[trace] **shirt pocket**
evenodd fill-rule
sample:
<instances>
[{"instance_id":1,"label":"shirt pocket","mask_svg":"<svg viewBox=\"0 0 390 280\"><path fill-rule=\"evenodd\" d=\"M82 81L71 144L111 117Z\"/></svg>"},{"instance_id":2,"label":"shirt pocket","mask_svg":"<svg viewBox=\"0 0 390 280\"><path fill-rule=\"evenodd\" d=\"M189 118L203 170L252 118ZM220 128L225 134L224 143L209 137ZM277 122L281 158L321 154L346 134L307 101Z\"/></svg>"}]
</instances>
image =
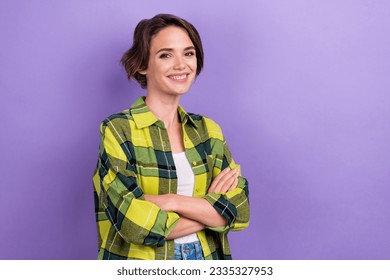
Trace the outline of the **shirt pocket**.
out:
<instances>
[{"instance_id":1,"label":"shirt pocket","mask_svg":"<svg viewBox=\"0 0 390 280\"><path fill-rule=\"evenodd\" d=\"M205 195L212 181L213 171L214 162L214 158L213 155L208 155L206 153L202 160L196 161L192 161L191 163L192 167L195 177L195 193L199 195Z\"/></svg>"}]
</instances>

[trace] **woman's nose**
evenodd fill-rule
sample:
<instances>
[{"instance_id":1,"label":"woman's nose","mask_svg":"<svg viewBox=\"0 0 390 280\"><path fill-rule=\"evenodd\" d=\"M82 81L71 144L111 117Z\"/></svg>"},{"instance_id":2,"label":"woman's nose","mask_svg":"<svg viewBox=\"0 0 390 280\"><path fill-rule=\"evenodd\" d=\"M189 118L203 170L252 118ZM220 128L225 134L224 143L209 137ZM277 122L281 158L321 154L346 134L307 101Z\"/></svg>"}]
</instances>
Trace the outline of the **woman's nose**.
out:
<instances>
[{"instance_id":1,"label":"woman's nose","mask_svg":"<svg viewBox=\"0 0 390 280\"><path fill-rule=\"evenodd\" d=\"M183 69L185 68L185 64L183 58L179 57L176 57L175 60L174 65L174 69Z\"/></svg>"}]
</instances>

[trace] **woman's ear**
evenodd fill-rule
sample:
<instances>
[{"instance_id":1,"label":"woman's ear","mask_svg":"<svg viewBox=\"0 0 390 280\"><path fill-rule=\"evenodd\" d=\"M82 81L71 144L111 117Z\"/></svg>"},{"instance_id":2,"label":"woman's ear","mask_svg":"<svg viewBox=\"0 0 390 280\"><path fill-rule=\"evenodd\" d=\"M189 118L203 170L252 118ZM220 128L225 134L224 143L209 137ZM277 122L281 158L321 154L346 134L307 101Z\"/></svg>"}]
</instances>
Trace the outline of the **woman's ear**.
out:
<instances>
[{"instance_id":1,"label":"woman's ear","mask_svg":"<svg viewBox=\"0 0 390 280\"><path fill-rule=\"evenodd\" d=\"M146 77L147 72L146 68L145 70L138 70L137 72L142 75L145 75Z\"/></svg>"}]
</instances>

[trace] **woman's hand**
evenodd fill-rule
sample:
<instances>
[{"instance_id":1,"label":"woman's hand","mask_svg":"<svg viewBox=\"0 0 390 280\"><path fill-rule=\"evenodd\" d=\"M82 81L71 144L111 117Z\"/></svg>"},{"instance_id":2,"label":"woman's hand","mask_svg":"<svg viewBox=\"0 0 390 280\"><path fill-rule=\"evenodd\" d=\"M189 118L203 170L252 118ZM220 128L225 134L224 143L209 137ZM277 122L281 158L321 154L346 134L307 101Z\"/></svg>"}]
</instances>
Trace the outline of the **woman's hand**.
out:
<instances>
[{"instance_id":1,"label":"woman's hand","mask_svg":"<svg viewBox=\"0 0 390 280\"><path fill-rule=\"evenodd\" d=\"M208 191L208 193L216 192L220 192L224 193L236 188L238 184L239 169L231 169L227 167L215 177Z\"/></svg>"}]
</instances>

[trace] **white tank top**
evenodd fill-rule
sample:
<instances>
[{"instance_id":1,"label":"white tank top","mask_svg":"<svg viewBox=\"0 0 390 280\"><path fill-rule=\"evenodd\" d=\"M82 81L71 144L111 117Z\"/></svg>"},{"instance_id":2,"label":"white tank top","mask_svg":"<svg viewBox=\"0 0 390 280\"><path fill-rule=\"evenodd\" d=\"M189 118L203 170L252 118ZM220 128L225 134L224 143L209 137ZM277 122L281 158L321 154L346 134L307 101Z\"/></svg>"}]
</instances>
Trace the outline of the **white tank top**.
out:
<instances>
[{"instance_id":1,"label":"white tank top","mask_svg":"<svg viewBox=\"0 0 390 280\"><path fill-rule=\"evenodd\" d=\"M193 196L195 177L191 167L186 157L185 152L179 153L173 153L173 157L176 169L177 176L178 180L177 185L177 194L188 196ZM174 242L179 244L188 243L194 242L199 240L196 234L197 233L193 233L179 238L174 239Z\"/></svg>"}]
</instances>

